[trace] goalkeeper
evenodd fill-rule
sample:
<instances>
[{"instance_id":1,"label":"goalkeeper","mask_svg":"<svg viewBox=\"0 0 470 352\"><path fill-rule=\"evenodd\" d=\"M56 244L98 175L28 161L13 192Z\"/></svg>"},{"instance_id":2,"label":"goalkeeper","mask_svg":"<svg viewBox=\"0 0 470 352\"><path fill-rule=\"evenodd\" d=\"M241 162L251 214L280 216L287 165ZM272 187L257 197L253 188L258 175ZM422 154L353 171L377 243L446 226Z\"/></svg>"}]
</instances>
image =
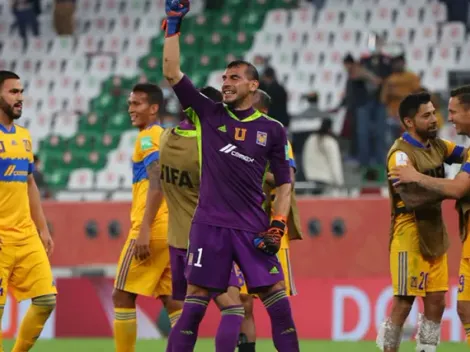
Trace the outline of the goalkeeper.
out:
<instances>
[{"instance_id":1,"label":"goalkeeper","mask_svg":"<svg viewBox=\"0 0 470 352\"><path fill-rule=\"evenodd\" d=\"M255 67L246 61L236 61L229 64L224 72L222 91L224 104L215 103L200 93L180 70L180 60L179 31L183 17L189 10L188 1L166 0L167 21L163 57L163 73L173 88L181 104L200 132L197 136L201 161L201 172L199 201L192 223L188 253L187 276L188 286L183 311L170 336L170 344L174 352L192 352L196 343L199 325L205 315L211 292L223 292L227 290L233 261L237 263L244 273L249 293L258 293L266 308L272 323L272 336L276 349L281 352L299 352L298 339L289 301L284 288L282 269L275 255L279 250L282 237L286 229L286 220L290 207L291 184L286 132L280 123L253 109L252 104L253 96L259 85L259 76ZM216 352L228 352L235 350L244 314L241 304L224 307L216 341ZM273 207L275 215L270 225L268 216L262 207L264 197L262 187L263 177L269 161L277 189Z\"/></svg>"}]
</instances>

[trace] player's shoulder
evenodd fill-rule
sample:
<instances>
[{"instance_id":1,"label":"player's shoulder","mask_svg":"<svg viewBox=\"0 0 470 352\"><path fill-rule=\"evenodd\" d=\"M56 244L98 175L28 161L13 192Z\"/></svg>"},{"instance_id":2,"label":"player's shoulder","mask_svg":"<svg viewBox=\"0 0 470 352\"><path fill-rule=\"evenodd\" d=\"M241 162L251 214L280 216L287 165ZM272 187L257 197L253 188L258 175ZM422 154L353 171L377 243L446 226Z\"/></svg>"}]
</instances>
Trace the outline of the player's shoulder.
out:
<instances>
[{"instance_id":1,"label":"player's shoulder","mask_svg":"<svg viewBox=\"0 0 470 352\"><path fill-rule=\"evenodd\" d=\"M282 123L266 114L261 114L260 119L262 121L268 126L274 130L284 130L284 126Z\"/></svg>"},{"instance_id":2,"label":"player's shoulder","mask_svg":"<svg viewBox=\"0 0 470 352\"><path fill-rule=\"evenodd\" d=\"M30 134L29 130L25 127L20 125L15 124L14 126L15 126L16 133L21 136L24 136L30 139Z\"/></svg>"},{"instance_id":3,"label":"player's shoulder","mask_svg":"<svg viewBox=\"0 0 470 352\"><path fill-rule=\"evenodd\" d=\"M408 163L409 159L409 158L406 152L399 149L395 150L390 154L390 155L388 164L396 166L405 165Z\"/></svg>"}]
</instances>

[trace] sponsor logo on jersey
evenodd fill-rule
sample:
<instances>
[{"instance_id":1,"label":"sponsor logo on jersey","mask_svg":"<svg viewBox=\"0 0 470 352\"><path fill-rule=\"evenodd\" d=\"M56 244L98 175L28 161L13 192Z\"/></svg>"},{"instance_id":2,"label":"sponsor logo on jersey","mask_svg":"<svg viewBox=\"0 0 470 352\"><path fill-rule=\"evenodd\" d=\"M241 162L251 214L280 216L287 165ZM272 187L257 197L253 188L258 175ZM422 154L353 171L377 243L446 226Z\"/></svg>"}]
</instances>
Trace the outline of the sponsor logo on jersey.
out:
<instances>
[{"instance_id":1,"label":"sponsor logo on jersey","mask_svg":"<svg viewBox=\"0 0 470 352\"><path fill-rule=\"evenodd\" d=\"M5 169L4 176L23 176L28 175L28 172L26 171L16 171L16 167L15 165L10 165L6 170Z\"/></svg>"},{"instance_id":2,"label":"sponsor logo on jersey","mask_svg":"<svg viewBox=\"0 0 470 352\"><path fill-rule=\"evenodd\" d=\"M263 146L266 146L267 142L267 133L259 131L257 131L256 144Z\"/></svg>"},{"instance_id":3,"label":"sponsor logo on jersey","mask_svg":"<svg viewBox=\"0 0 470 352\"><path fill-rule=\"evenodd\" d=\"M227 129L225 125L221 125L223 126L218 127L218 130L225 133L227 132Z\"/></svg>"},{"instance_id":4,"label":"sponsor logo on jersey","mask_svg":"<svg viewBox=\"0 0 470 352\"><path fill-rule=\"evenodd\" d=\"M31 142L27 139L23 139L23 143L26 151L29 152L33 151L32 150L32 147ZM15 143L16 145L16 142Z\"/></svg>"},{"instance_id":5,"label":"sponsor logo on jersey","mask_svg":"<svg viewBox=\"0 0 470 352\"><path fill-rule=\"evenodd\" d=\"M231 144L227 144L227 145L220 149L219 151L225 153L225 154L229 154L246 162L252 163L254 160L254 158L249 157L240 153L236 151L237 147L237 146Z\"/></svg>"}]
</instances>

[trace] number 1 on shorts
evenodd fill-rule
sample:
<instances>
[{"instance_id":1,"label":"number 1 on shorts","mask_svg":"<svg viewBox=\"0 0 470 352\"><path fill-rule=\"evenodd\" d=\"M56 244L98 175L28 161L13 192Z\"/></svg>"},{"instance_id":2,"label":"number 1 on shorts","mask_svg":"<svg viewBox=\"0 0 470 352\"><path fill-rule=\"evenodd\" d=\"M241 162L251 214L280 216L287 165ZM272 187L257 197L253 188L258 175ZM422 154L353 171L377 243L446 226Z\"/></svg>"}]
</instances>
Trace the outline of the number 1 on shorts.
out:
<instances>
[{"instance_id":1,"label":"number 1 on shorts","mask_svg":"<svg viewBox=\"0 0 470 352\"><path fill-rule=\"evenodd\" d=\"M202 257L203 248L199 248L197 249L198 253L197 260L194 264L194 266L198 267L202 267L201 261Z\"/></svg>"}]
</instances>

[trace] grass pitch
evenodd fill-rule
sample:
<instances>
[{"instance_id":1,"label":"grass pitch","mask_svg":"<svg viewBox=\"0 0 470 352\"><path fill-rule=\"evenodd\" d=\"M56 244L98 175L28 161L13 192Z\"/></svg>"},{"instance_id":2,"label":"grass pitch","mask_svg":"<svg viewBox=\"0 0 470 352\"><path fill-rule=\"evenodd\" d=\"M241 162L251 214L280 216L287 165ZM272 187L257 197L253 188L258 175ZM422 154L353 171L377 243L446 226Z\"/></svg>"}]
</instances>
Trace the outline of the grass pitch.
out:
<instances>
[{"instance_id":1,"label":"grass pitch","mask_svg":"<svg viewBox=\"0 0 470 352\"><path fill-rule=\"evenodd\" d=\"M113 340L109 339L53 339L55 340L38 341L36 345L32 350L34 352L107 352L114 352L114 347ZM338 342L301 340L301 351L306 352L338 352L342 351L353 352L375 352L379 351L374 342ZM136 352L145 352L152 351L161 352L165 351L166 344L166 340L141 340L137 342ZM439 346L439 350L449 352L461 352L468 351L468 347L463 343L444 343ZM198 342L195 352L215 352L214 341L210 339L203 339ZM261 340L257 342L257 352L276 352L271 340ZM403 345L399 352L414 352L415 344L407 341ZM8 340L4 342L5 352L9 352L13 345L13 341Z\"/></svg>"}]
</instances>

